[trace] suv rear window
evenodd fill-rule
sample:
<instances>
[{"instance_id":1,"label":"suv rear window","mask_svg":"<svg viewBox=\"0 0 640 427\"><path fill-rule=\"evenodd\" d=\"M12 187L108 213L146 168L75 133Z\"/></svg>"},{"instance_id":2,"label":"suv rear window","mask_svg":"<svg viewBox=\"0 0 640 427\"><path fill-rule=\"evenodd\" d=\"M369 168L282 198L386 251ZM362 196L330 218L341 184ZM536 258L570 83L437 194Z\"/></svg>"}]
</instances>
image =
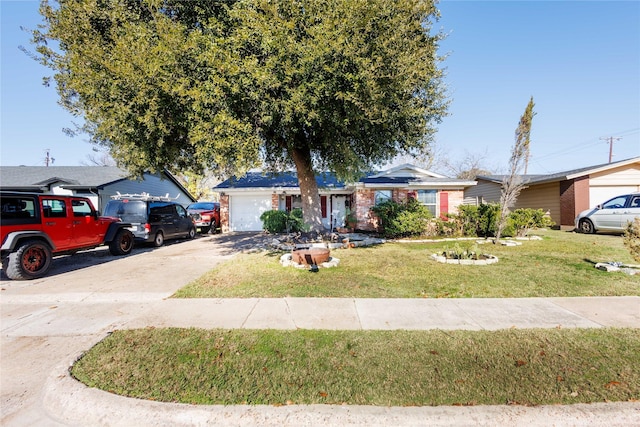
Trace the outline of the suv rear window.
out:
<instances>
[{"instance_id":1,"label":"suv rear window","mask_svg":"<svg viewBox=\"0 0 640 427\"><path fill-rule=\"evenodd\" d=\"M145 201L135 200L128 200L112 200L107 203L103 215L107 216L120 218L123 222L134 223L145 223L147 220L147 204Z\"/></svg>"}]
</instances>

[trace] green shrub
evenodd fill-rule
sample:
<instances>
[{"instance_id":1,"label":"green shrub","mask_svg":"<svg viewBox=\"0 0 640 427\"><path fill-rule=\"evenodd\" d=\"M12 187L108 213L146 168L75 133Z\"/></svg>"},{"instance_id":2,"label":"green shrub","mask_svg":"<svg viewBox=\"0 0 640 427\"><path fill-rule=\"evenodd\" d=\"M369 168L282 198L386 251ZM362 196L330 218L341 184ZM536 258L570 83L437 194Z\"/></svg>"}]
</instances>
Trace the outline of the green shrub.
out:
<instances>
[{"instance_id":1,"label":"green shrub","mask_svg":"<svg viewBox=\"0 0 640 427\"><path fill-rule=\"evenodd\" d=\"M287 232L291 232L306 231L305 228L306 228L303 219L303 211L299 208L295 208L290 213L287 218Z\"/></svg>"},{"instance_id":2,"label":"green shrub","mask_svg":"<svg viewBox=\"0 0 640 427\"><path fill-rule=\"evenodd\" d=\"M260 219L263 224L263 229L270 233L281 233L286 231L287 227L287 221L289 216L286 211L274 210L270 210L262 213Z\"/></svg>"},{"instance_id":3,"label":"green shrub","mask_svg":"<svg viewBox=\"0 0 640 427\"><path fill-rule=\"evenodd\" d=\"M458 208L458 214L454 216L461 234L465 236L477 236L480 225L480 214L479 207L474 205L460 205Z\"/></svg>"},{"instance_id":4,"label":"green shrub","mask_svg":"<svg viewBox=\"0 0 640 427\"><path fill-rule=\"evenodd\" d=\"M432 215L426 207L413 199L411 199L403 204L392 201L387 201L371 208L378 218L380 222L381 233L385 236L391 238L415 236L423 235L427 232Z\"/></svg>"},{"instance_id":5,"label":"green shrub","mask_svg":"<svg viewBox=\"0 0 640 427\"><path fill-rule=\"evenodd\" d=\"M501 209L500 205L491 203L492 204L482 204L478 206L477 230L476 231L477 236L484 237L492 237L496 235L497 227L497 221L499 218ZM502 235L506 235L504 231Z\"/></svg>"},{"instance_id":6,"label":"green shrub","mask_svg":"<svg viewBox=\"0 0 640 427\"><path fill-rule=\"evenodd\" d=\"M508 228L512 228L516 235L520 237L526 236L532 229L539 228L547 228L555 225L555 224L548 215L541 209L521 208L522 209L517 209L510 213L508 220Z\"/></svg>"}]
</instances>

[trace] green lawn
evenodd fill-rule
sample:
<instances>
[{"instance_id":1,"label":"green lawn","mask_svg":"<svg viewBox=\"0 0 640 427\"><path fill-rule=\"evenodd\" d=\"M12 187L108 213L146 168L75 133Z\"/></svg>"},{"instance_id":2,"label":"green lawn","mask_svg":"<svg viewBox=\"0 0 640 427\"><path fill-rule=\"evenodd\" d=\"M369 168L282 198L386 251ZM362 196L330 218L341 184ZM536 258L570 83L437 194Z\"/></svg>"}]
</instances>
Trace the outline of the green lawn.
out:
<instances>
[{"instance_id":1,"label":"green lawn","mask_svg":"<svg viewBox=\"0 0 640 427\"><path fill-rule=\"evenodd\" d=\"M180 290L174 295L181 298L240 297L340 297L368 298L519 297L615 296L640 294L640 275L632 276L621 273L606 273L594 268L594 263L614 261L634 263L622 242L622 237L610 235L587 235L550 230L535 233L543 237L543 241L526 241L519 247L506 247L489 244L478 246L481 251L500 257L497 264L482 266L449 265L438 263L430 258L431 254L454 246L455 242L421 243L388 243L374 247L332 250L332 256L341 259L338 268L322 269L317 273L279 265L280 252L239 255ZM459 242L462 247L474 242Z\"/></svg>"},{"instance_id":2,"label":"green lawn","mask_svg":"<svg viewBox=\"0 0 640 427\"><path fill-rule=\"evenodd\" d=\"M623 328L474 331L404 331L244 330L152 329L116 331L84 355L72 368L72 374L85 384L122 395L160 401L199 404L346 404L395 406L509 404L536 405L640 400L640 330ZM242 254L177 292L176 297L379 297L428 298L451 297L522 297L612 295L639 295L640 277L595 270L594 262L616 261L633 263L619 236L587 235L545 230L542 241L529 241L518 247L482 246L483 251L500 257L499 263L486 266L443 265L432 260L429 256L455 244L451 242L427 243L389 243L375 247L334 250L331 254L342 261L337 269L321 269L318 273L282 267L279 262L280 253Z\"/></svg>"},{"instance_id":3,"label":"green lawn","mask_svg":"<svg viewBox=\"0 0 640 427\"><path fill-rule=\"evenodd\" d=\"M72 374L87 385L127 396L158 401L197 404L338 404L396 406L508 404L537 405L636 400L640 398L640 370L637 359L640 352L640 334L637 329L609 329L466 331L311 331L164 329L118 331L106 338L74 365Z\"/></svg>"}]
</instances>

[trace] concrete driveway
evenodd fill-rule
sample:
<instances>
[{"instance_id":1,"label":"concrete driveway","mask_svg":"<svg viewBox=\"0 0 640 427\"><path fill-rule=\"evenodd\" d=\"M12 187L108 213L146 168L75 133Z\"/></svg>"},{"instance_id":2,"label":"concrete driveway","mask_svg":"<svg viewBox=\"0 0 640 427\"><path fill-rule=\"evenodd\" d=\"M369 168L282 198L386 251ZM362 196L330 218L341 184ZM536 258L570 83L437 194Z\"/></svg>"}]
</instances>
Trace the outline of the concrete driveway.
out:
<instances>
[{"instance_id":1,"label":"concrete driveway","mask_svg":"<svg viewBox=\"0 0 640 427\"><path fill-rule=\"evenodd\" d=\"M55 259L51 270L46 277L29 281L10 281L3 275L0 282L1 324L0 358L1 424L6 425L51 425L56 423L42 409L41 402L43 385L53 369L63 361L72 360L105 336L110 331L118 328L147 310L146 303L166 299L178 289L232 256L239 251L251 247L255 236L251 234L200 236L192 241L171 241L161 248L137 247L128 257L112 257L106 247Z\"/></svg>"}]
</instances>

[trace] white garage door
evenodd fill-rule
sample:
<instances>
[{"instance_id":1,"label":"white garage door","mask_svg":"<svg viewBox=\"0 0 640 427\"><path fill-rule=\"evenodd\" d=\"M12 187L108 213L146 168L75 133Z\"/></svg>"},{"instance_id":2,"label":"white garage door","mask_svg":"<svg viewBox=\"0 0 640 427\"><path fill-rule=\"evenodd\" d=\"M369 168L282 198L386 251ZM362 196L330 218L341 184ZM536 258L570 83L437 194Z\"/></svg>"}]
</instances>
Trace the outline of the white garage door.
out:
<instances>
[{"instance_id":1,"label":"white garage door","mask_svg":"<svg viewBox=\"0 0 640 427\"><path fill-rule=\"evenodd\" d=\"M262 213L272 208L271 203L271 196L253 195L232 195L230 198L230 210L229 215L230 221L230 231L261 231L263 228L260 218Z\"/></svg>"},{"instance_id":2,"label":"white garage door","mask_svg":"<svg viewBox=\"0 0 640 427\"><path fill-rule=\"evenodd\" d=\"M594 208L596 205L601 204L616 196L632 193L637 191L637 186L591 186L589 192L590 208Z\"/></svg>"}]
</instances>

